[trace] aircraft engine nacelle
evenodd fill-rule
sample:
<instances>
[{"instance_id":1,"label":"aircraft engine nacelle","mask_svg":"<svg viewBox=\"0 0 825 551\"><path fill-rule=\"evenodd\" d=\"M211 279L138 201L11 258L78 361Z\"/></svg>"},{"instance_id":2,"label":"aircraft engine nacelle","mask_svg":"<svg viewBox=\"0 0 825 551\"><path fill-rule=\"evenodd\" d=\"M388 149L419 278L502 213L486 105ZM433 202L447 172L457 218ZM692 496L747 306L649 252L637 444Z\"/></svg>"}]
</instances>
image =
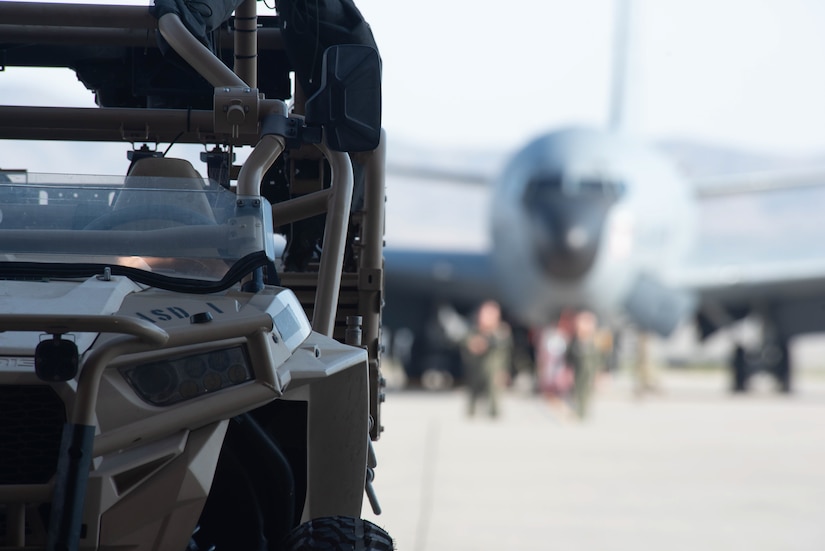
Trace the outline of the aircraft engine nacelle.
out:
<instances>
[{"instance_id":1,"label":"aircraft engine nacelle","mask_svg":"<svg viewBox=\"0 0 825 551\"><path fill-rule=\"evenodd\" d=\"M594 311L610 323L626 318L642 328L667 335L690 310L690 299L668 285L669 274L687 252L693 230L692 193L670 163L648 148L620 137L595 130L574 129L548 134L529 143L507 165L497 183L491 202L493 261L501 299L510 314L531 327L554 322L563 308L582 308Z\"/></svg>"}]
</instances>

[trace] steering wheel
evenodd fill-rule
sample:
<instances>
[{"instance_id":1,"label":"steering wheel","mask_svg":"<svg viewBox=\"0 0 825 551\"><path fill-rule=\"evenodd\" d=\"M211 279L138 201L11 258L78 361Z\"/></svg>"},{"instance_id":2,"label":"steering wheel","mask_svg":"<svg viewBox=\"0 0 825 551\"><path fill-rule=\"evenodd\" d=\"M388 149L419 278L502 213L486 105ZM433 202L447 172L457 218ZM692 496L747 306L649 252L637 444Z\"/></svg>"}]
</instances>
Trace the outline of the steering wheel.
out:
<instances>
[{"instance_id":1,"label":"steering wheel","mask_svg":"<svg viewBox=\"0 0 825 551\"><path fill-rule=\"evenodd\" d=\"M177 222L183 225L217 225L214 220L196 211L175 205L165 204L145 204L130 206L111 211L95 219L86 226L85 230L111 230L118 226L145 220L163 220Z\"/></svg>"}]
</instances>

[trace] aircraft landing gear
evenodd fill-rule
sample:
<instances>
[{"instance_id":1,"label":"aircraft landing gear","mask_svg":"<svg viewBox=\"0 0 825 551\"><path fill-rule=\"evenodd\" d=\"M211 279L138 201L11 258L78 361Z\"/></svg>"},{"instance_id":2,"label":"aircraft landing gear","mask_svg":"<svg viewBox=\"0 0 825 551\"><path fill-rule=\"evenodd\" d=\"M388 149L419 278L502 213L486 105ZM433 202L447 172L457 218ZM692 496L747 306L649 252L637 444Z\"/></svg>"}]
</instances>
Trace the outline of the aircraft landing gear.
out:
<instances>
[{"instance_id":1,"label":"aircraft landing gear","mask_svg":"<svg viewBox=\"0 0 825 551\"><path fill-rule=\"evenodd\" d=\"M731 364L732 382L732 391L736 393L742 393L748 391L748 382L750 375L750 370L745 349L739 344L735 350L733 359Z\"/></svg>"},{"instance_id":2,"label":"aircraft landing gear","mask_svg":"<svg viewBox=\"0 0 825 551\"><path fill-rule=\"evenodd\" d=\"M779 387L779 391L783 393L790 393L792 389L791 382L792 369L791 369L789 349L787 340L782 340L779 346L781 354L775 367L774 374L777 379Z\"/></svg>"},{"instance_id":3,"label":"aircraft landing gear","mask_svg":"<svg viewBox=\"0 0 825 551\"><path fill-rule=\"evenodd\" d=\"M748 392L750 379L756 372L765 371L774 376L778 384L778 390L783 393L790 393L792 389L792 371L788 339L782 338L772 342L765 342L757 351L747 352L741 344L736 347L731 363L732 391L736 393Z\"/></svg>"}]
</instances>

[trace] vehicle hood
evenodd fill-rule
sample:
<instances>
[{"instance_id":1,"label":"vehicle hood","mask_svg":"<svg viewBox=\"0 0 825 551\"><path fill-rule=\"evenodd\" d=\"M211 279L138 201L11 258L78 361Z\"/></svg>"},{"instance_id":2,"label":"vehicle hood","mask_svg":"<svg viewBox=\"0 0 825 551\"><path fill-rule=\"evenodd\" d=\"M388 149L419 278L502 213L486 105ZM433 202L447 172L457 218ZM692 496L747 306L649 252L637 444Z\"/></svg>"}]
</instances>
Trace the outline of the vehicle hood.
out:
<instances>
[{"instance_id":1,"label":"vehicle hood","mask_svg":"<svg viewBox=\"0 0 825 551\"><path fill-rule=\"evenodd\" d=\"M118 311L125 297L142 289L139 285L124 277L112 277L108 279L93 277L83 281L71 280L7 281L0 282L0 312L7 314L59 314L66 315L113 314ZM44 336L35 332L25 332L7 331L0 334L0 355L32 355L35 347ZM96 333L72 333L79 350L82 354L92 345L97 335Z\"/></svg>"}]
</instances>

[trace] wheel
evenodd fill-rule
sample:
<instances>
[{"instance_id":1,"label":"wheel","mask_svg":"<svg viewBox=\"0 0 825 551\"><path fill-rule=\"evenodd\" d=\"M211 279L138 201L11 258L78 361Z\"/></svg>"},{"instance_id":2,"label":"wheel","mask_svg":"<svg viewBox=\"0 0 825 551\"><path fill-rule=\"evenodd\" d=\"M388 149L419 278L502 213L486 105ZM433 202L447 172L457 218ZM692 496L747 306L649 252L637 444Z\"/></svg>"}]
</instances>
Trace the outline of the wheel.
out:
<instances>
[{"instance_id":1,"label":"wheel","mask_svg":"<svg viewBox=\"0 0 825 551\"><path fill-rule=\"evenodd\" d=\"M731 364L732 376L732 388L733 392L746 392L748 389L749 369L744 348L737 345L733 360Z\"/></svg>"},{"instance_id":2,"label":"wheel","mask_svg":"<svg viewBox=\"0 0 825 551\"><path fill-rule=\"evenodd\" d=\"M175 222L185 225L215 225L215 221L200 213L180 206L165 204L145 204L126 207L112 211L97 218L87 225L85 229L90 230L106 230L113 229L119 226L145 220L162 220Z\"/></svg>"},{"instance_id":3,"label":"wheel","mask_svg":"<svg viewBox=\"0 0 825 551\"><path fill-rule=\"evenodd\" d=\"M455 380L453 376L448 370L437 368L431 369L429 368L424 370L421 376L421 385L424 389L432 391L440 391L449 390L453 388L455 384Z\"/></svg>"},{"instance_id":4,"label":"wheel","mask_svg":"<svg viewBox=\"0 0 825 551\"><path fill-rule=\"evenodd\" d=\"M313 550L342 551L392 551L394 547L392 539L386 531L371 522L362 519L340 516L333 516L314 519L302 524L293 530L284 541L283 551Z\"/></svg>"},{"instance_id":5,"label":"wheel","mask_svg":"<svg viewBox=\"0 0 825 551\"><path fill-rule=\"evenodd\" d=\"M792 375L791 360L789 356L789 348L786 341L785 342L780 343L780 347L781 356L778 360L774 368L774 372L779 386L779 391L786 394L792 392Z\"/></svg>"}]
</instances>

